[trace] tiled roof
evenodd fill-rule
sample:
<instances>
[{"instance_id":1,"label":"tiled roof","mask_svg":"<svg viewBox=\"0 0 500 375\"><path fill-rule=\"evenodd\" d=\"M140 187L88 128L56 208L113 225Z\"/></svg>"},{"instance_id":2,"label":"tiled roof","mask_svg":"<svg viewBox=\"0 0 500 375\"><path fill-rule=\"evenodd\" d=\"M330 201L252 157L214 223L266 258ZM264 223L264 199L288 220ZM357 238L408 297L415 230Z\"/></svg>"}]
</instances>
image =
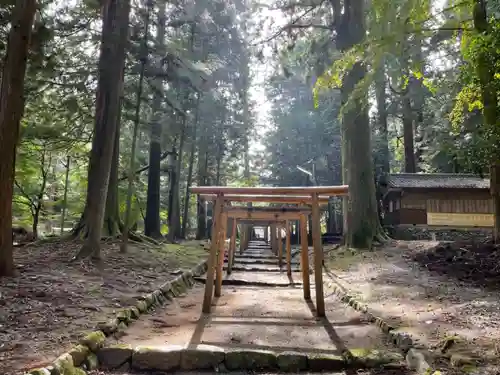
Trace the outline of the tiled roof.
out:
<instances>
[{"instance_id":1,"label":"tiled roof","mask_svg":"<svg viewBox=\"0 0 500 375\"><path fill-rule=\"evenodd\" d=\"M388 180L388 186L394 188L438 188L463 189L467 188L472 189L490 189L490 182L489 178L481 178L479 175L467 174L438 173L434 174L414 173L401 173L399 174L390 174Z\"/></svg>"}]
</instances>

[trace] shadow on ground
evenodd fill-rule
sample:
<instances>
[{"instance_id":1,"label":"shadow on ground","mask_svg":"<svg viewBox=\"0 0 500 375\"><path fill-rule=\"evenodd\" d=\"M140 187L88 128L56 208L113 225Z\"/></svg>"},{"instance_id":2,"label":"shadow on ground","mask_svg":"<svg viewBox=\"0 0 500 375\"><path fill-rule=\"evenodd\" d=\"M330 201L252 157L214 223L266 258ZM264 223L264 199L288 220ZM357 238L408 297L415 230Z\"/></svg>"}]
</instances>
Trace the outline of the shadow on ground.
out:
<instances>
[{"instance_id":1,"label":"shadow on ground","mask_svg":"<svg viewBox=\"0 0 500 375\"><path fill-rule=\"evenodd\" d=\"M196 327L187 347L194 348L200 344L229 347L244 349L282 351L299 351L303 353L318 353L339 355L349 351L343 340L338 335L332 323L326 318L317 318L314 320L308 320L292 318L275 317L268 317L256 314L255 316L246 313L243 320L235 320L234 314L222 314L217 312L217 298L214 302L214 308L211 314L202 314L197 322ZM329 350L324 348L302 347L293 347L293 345L282 346L272 345L261 345L253 343L247 343L239 342L229 343L226 341L217 341L203 340L203 336L208 326L227 325L229 324L248 325L258 327L274 326L283 327L284 332L286 327L310 327L311 329L322 327L328 336L331 343L335 349ZM357 318L353 318L342 322L335 322L335 327L345 327L365 325L368 323ZM312 316L316 315L316 309L312 301L307 301L307 306ZM286 342L290 340L285 337L277 341Z\"/></svg>"},{"instance_id":2,"label":"shadow on ground","mask_svg":"<svg viewBox=\"0 0 500 375\"><path fill-rule=\"evenodd\" d=\"M336 268L335 259L325 267L328 280L356 297L367 304L373 314L383 318L393 326L408 332L422 344L439 352L446 346L450 346L444 350L448 356L454 353L464 354L479 358L481 362L489 362L500 354L498 343L500 339L500 306L498 290L493 291L496 277L496 269L500 267L500 259L497 260L498 247L487 243L480 246L470 246L455 244L441 244L437 246L424 246L412 248L411 242L397 248L381 249L369 254L355 254L350 260L340 259L341 266ZM482 268L490 277L487 284L484 277L474 273L481 273Z\"/></svg>"}]
</instances>

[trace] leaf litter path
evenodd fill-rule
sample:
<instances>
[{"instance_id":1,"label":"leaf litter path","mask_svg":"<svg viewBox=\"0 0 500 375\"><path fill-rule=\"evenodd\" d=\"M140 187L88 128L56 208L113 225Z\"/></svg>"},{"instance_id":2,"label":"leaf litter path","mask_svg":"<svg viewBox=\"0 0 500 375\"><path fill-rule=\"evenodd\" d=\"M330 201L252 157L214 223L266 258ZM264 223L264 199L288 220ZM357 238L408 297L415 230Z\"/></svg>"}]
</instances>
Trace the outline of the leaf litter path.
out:
<instances>
[{"instance_id":1,"label":"leaf litter path","mask_svg":"<svg viewBox=\"0 0 500 375\"><path fill-rule=\"evenodd\" d=\"M276 352L297 351L307 354L327 354L340 355L347 350L359 356L371 350L377 350L383 353L396 352L395 348L386 345L380 330L363 319L362 315L339 301L331 298L326 301L326 310L327 318L315 319L314 306L304 300L300 272L293 272L291 278L287 277L285 269L275 272L261 269L253 272L237 271L225 277L221 297L214 299L211 314L202 314L201 309L205 285L197 283L187 294L180 298L133 323L120 339L108 339L110 344L129 344L133 346L149 346L180 345L194 348L200 344L211 345L229 349L244 349L271 350ZM239 263L239 259L272 259L270 250L257 247L254 242L244 254L236 256L235 266L249 266L249 262ZM271 269L277 267L277 258L274 264L267 264ZM267 286L254 286L254 282L260 283L265 282ZM315 301L314 288L311 289L312 300ZM298 265L295 260L293 269L298 271ZM310 275L312 285L314 284L313 275ZM283 285L285 279L288 285Z\"/></svg>"},{"instance_id":2,"label":"leaf litter path","mask_svg":"<svg viewBox=\"0 0 500 375\"><path fill-rule=\"evenodd\" d=\"M452 275L452 269L465 266L453 265L445 272L439 273L429 259L436 257L435 248L441 246L438 242L424 241L393 241L389 245L371 252L337 251L327 263L328 279L347 290L369 305L375 313L411 334L423 344L439 352L447 346L452 346L444 351L447 356L470 354L480 359L481 371L486 374L500 374L500 284L495 291L489 283L488 289L479 287L474 281L463 278L459 280ZM452 262L460 262L458 255Z\"/></svg>"},{"instance_id":3,"label":"leaf litter path","mask_svg":"<svg viewBox=\"0 0 500 375\"><path fill-rule=\"evenodd\" d=\"M0 374L11 375L23 374L25 370L46 365L77 343L82 334L95 329L96 323L113 317L120 308L135 305L137 298L156 289L163 283L175 277L172 273L180 269L190 269L206 258L207 253L200 242L191 241L178 245L170 244L155 248L136 247L131 245L127 254L119 254L118 243L108 242L102 245L103 262L97 267L87 261L70 263L69 260L82 245L77 242L61 241L16 249L14 254L18 275L10 278L0 278Z\"/></svg>"}]
</instances>

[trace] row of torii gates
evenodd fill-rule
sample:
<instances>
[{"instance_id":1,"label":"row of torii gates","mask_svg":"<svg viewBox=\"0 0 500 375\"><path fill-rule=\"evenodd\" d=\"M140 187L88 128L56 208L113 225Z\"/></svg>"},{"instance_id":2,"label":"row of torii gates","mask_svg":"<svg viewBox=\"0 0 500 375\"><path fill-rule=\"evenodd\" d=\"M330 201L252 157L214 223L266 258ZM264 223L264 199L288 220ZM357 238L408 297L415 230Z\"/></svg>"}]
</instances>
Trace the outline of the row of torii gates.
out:
<instances>
[{"instance_id":1,"label":"row of torii gates","mask_svg":"<svg viewBox=\"0 0 500 375\"><path fill-rule=\"evenodd\" d=\"M325 317L325 307L323 287L323 254L320 221L320 205L327 204L330 196L342 196L348 194L348 186L284 187L221 187L213 186L191 187L191 193L198 194L201 199L213 201L214 205L210 251L208 261L207 280L204 293L202 313L210 313L212 304L212 296L221 297L225 248L225 242L227 231L227 223L229 218L233 218L233 223L228 252L228 263L227 272L231 274L236 248L236 235L238 222L243 225L248 224L266 227L271 229L270 242L272 250L277 256L281 269L282 257L282 249L280 229L286 227L286 252L287 274L291 275L290 221L299 221L301 230L301 263L304 299L311 300L311 295L309 277L309 269L308 246L306 228L307 217L311 214L314 257L314 272L316 307L316 313L318 317ZM281 203L282 207L262 207L232 206L233 202L248 203L252 202ZM250 239L245 233L240 240L240 252L245 249Z\"/></svg>"}]
</instances>

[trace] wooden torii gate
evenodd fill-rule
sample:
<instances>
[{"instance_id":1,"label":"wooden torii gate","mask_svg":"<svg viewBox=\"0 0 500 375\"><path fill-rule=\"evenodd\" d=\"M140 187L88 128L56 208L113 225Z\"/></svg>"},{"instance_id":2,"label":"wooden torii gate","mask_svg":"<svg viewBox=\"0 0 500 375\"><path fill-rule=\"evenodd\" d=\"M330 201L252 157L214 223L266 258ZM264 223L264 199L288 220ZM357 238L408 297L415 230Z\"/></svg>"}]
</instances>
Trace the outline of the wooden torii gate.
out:
<instances>
[{"instance_id":1,"label":"wooden torii gate","mask_svg":"<svg viewBox=\"0 0 500 375\"><path fill-rule=\"evenodd\" d=\"M232 257L234 257L237 220L254 221L265 221L271 224L271 245L281 260L281 245L276 237L275 227L284 223L287 227L287 250L290 248L289 244L290 238L289 221L301 220L301 238L306 239L306 216L312 214L312 227L314 255L314 270L316 302L316 312L318 317L325 317L325 307L323 287L323 256L320 221L320 204L326 204L330 196L348 195L348 186L283 187L221 187L213 186L191 187L191 193L199 194L201 198L214 200L214 208L211 242L202 312L210 314L213 294L217 297L221 295L227 219L233 217L233 225L228 257L228 263L232 263ZM307 301L311 299L309 280L308 249L307 242L302 242L301 251L304 297ZM299 204L310 205L310 207L230 207L230 202L259 202ZM291 272L291 254L287 251L287 271Z\"/></svg>"}]
</instances>

